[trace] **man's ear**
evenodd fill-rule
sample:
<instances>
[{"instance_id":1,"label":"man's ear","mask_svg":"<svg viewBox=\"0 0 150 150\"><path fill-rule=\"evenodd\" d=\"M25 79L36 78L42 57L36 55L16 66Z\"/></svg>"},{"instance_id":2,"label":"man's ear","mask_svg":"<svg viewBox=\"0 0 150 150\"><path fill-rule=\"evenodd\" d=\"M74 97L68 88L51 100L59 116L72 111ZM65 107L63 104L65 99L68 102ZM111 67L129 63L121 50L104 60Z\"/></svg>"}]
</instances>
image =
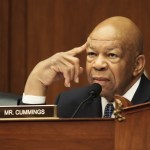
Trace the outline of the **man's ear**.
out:
<instances>
[{"instance_id":1,"label":"man's ear","mask_svg":"<svg viewBox=\"0 0 150 150\"><path fill-rule=\"evenodd\" d=\"M136 58L135 63L135 65L133 73L133 76L137 76L138 75L144 70L145 64L145 56L144 55L140 55Z\"/></svg>"}]
</instances>

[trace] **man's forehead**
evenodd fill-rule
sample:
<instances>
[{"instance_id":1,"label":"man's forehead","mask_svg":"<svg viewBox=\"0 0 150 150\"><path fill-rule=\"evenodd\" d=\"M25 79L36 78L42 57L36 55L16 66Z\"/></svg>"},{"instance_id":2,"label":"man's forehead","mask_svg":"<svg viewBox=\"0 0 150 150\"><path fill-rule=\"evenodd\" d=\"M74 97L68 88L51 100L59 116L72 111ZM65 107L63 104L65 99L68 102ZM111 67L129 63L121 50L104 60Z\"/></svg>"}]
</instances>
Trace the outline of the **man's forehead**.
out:
<instances>
[{"instance_id":1,"label":"man's forehead","mask_svg":"<svg viewBox=\"0 0 150 150\"><path fill-rule=\"evenodd\" d=\"M89 37L87 40L87 46L92 47L90 48L95 48L101 46L99 47L104 46L105 46L108 47L106 46L111 47L111 46L114 47L112 46L118 47L122 46L121 45L120 41L116 40L103 40L93 39Z\"/></svg>"},{"instance_id":2,"label":"man's forehead","mask_svg":"<svg viewBox=\"0 0 150 150\"><path fill-rule=\"evenodd\" d=\"M120 31L113 26L111 25L106 25L108 26L99 27L93 30L89 37L91 38L89 39L96 40L111 40L120 38Z\"/></svg>"}]
</instances>

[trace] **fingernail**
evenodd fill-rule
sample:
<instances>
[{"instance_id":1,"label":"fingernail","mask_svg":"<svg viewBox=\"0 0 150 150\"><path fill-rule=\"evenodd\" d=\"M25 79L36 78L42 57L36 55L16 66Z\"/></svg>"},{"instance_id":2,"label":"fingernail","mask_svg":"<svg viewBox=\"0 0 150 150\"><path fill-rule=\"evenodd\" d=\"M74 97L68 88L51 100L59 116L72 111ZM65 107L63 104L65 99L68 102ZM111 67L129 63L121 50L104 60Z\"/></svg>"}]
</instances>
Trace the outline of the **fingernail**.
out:
<instances>
[{"instance_id":1,"label":"fingernail","mask_svg":"<svg viewBox=\"0 0 150 150\"><path fill-rule=\"evenodd\" d=\"M70 87L71 86L69 82L67 86Z\"/></svg>"},{"instance_id":2,"label":"fingernail","mask_svg":"<svg viewBox=\"0 0 150 150\"><path fill-rule=\"evenodd\" d=\"M65 87L70 87L71 86L70 83L65 83Z\"/></svg>"},{"instance_id":3,"label":"fingernail","mask_svg":"<svg viewBox=\"0 0 150 150\"><path fill-rule=\"evenodd\" d=\"M75 78L75 83L79 83L79 78L77 78L79 77Z\"/></svg>"}]
</instances>

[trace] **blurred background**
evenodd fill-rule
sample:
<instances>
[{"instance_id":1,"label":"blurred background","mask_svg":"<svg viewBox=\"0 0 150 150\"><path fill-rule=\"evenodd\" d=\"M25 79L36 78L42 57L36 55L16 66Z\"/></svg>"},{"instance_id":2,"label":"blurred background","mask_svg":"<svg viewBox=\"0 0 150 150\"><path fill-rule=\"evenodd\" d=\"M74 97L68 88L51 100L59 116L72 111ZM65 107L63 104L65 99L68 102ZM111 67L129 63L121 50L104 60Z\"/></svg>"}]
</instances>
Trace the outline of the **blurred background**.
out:
<instances>
[{"instance_id":1,"label":"blurred background","mask_svg":"<svg viewBox=\"0 0 150 150\"><path fill-rule=\"evenodd\" d=\"M150 36L150 0L0 0L0 91L9 92L17 94L22 94L26 80L29 74L35 65L40 61L49 57L55 53L62 51L66 51L79 46L83 44L92 30L98 23L107 18L113 16L119 15L123 16L128 17L132 20L138 25L142 32L144 37L145 43L145 51L147 63L146 68L147 73L150 74L150 54L149 50ZM61 92L69 89L64 87L63 81L59 81L54 83L49 89L47 95L47 103L53 103L56 96ZM81 76L79 84L72 83L72 88L87 85L86 75L85 73ZM85 56L83 55L78 56L81 60L81 64L84 68L85 62Z\"/></svg>"}]
</instances>

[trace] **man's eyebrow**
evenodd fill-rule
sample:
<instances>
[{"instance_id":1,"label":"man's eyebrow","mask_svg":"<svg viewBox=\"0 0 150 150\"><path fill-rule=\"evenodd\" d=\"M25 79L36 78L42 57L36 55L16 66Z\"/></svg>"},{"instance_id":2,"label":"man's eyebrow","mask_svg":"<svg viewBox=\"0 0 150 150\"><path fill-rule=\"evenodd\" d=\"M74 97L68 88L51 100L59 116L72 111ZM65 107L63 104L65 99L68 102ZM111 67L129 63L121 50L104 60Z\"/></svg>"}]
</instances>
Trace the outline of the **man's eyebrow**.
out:
<instances>
[{"instance_id":1,"label":"man's eyebrow","mask_svg":"<svg viewBox=\"0 0 150 150\"><path fill-rule=\"evenodd\" d=\"M93 50L95 49L93 46L89 45L86 47L90 49Z\"/></svg>"},{"instance_id":2,"label":"man's eyebrow","mask_svg":"<svg viewBox=\"0 0 150 150\"><path fill-rule=\"evenodd\" d=\"M90 42L87 44L87 48L95 49L95 48L92 44L92 42Z\"/></svg>"},{"instance_id":3,"label":"man's eyebrow","mask_svg":"<svg viewBox=\"0 0 150 150\"><path fill-rule=\"evenodd\" d=\"M108 50L112 50L120 48L117 46L112 46L111 47L107 47L104 49Z\"/></svg>"},{"instance_id":4,"label":"man's eyebrow","mask_svg":"<svg viewBox=\"0 0 150 150\"><path fill-rule=\"evenodd\" d=\"M104 49L109 50L114 50L116 48L114 47L107 47Z\"/></svg>"}]
</instances>

